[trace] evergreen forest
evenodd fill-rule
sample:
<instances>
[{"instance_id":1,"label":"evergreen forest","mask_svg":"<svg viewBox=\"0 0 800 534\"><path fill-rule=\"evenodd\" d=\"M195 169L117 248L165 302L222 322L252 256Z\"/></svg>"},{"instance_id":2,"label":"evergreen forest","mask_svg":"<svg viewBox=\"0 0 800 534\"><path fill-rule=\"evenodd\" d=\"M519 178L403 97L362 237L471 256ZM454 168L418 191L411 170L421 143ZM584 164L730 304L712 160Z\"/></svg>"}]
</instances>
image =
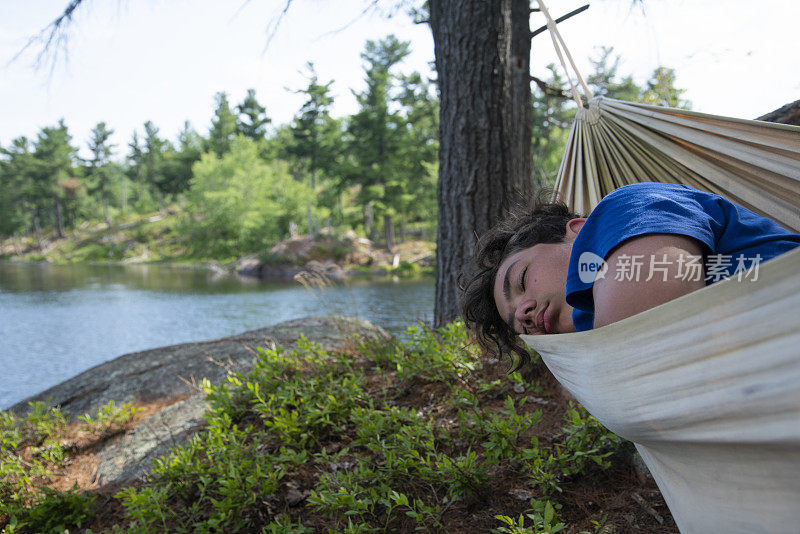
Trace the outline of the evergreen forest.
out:
<instances>
[{"instance_id":1,"label":"evergreen forest","mask_svg":"<svg viewBox=\"0 0 800 534\"><path fill-rule=\"evenodd\" d=\"M434 241L437 223L438 107L435 80L402 69L410 44L390 35L379 41L367 41L361 54L365 86L352 90L359 108L351 116L333 117L334 80L320 80L312 63L305 65L306 86L295 90L305 98L290 124L275 124L270 120L269 103L261 102L252 88L238 104L221 90L214 97L211 123L200 131L187 121L175 139L165 139L156 123L146 120L123 147L111 143L114 125L99 121L82 147L64 120L41 129L33 140L24 136L0 144L0 238L26 243L24 248L42 250L46 243L92 228L120 228L147 217L171 214L169 250L157 251L150 259L175 260L227 260L265 251L289 235L292 228L312 235L325 229L338 233L351 230L392 250L396 242L410 238ZM566 81L551 64L548 80L533 79L533 170L537 188L553 185L575 107L568 93ZM676 86L676 71L659 66L643 84L619 72L620 58L607 48L597 51L588 81L596 95L677 107L690 107ZM111 249L99 247L94 254L75 256L70 261L122 259Z\"/></svg>"}]
</instances>

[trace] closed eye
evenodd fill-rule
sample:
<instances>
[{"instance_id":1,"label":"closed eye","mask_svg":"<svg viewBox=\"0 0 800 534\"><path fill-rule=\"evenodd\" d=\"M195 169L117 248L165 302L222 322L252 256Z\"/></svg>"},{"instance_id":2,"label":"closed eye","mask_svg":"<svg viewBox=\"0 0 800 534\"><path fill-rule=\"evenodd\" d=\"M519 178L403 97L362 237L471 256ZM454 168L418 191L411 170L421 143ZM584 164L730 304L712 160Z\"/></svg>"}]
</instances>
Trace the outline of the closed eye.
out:
<instances>
[{"instance_id":1,"label":"closed eye","mask_svg":"<svg viewBox=\"0 0 800 534\"><path fill-rule=\"evenodd\" d=\"M520 277L520 285L522 292L525 292L526 288L525 287L525 276L528 269L527 265L522 271Z\"/></svg>"}]
</instances>

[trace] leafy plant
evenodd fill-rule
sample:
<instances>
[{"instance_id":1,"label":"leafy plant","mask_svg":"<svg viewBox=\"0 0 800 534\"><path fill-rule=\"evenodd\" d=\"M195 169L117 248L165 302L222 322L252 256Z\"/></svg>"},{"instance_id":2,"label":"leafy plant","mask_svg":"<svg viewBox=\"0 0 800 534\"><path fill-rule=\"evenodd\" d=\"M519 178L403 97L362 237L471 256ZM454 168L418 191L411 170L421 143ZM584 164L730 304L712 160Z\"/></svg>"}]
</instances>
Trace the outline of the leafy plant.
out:
<instances>
[{"instance_id":1,"label":"leafy plant","mask_svg":"<svg viewBox=\"0 0 800 534\"><path fill-rule=\"evenodd\" d=\"M531 512L525 514L524 518L522 513L516 520L508 516L500 515L494 517L506 525L492 530L493 533L512 534L554 534L565 529L567 526L560 522L556 513L555 507L548 501L537 501L532 501L533 508ZM525 516L533 522L530 526L525 526Z\"/></svg>"},{"instance_id":2,"label":"leafy plant","mask_svg":"<svg viewBox=\"0 0 800 534\"><path fill-rule=\"evenodd\" d=\"M556 458L563 473L568 475L585 472L587 462L592 462L602 467L609 467L608 457L621 445L622 439L609 431L583 408L570 403L570 407L565 417L569 424L564 428L565 440L555 445Z\"/></svg>"},{"instance_id":3,"label":"leafy plant","mask_svg":"<svg viewBox=\"0 0 800 534\"><path fill-rule=\"evenodd\" d=\"M43 487L32 501L29 507L17 506L12 509L4 509L3 512L11 516L16 527L25 526L29 531L45 533L62 533L69 528L79 528L94 519L94 506L96 495L80 491L76 483L72 489L62 492Z\"/></svg>"},{"instance_id":4,"label":"leafy plant","mask_svg":"<svg viewBox=\"0 0 800 534\"><path fill-rule=\"evenodd\" d=\"M527 473L537 496L554 493L570 477L585 472L588 465L606 466L620 440L578 406L569 406L562 432L548 446L541 446L535 431L543 413L531 407L524 393L539 386L517 375L502 378L480 369L461 323L436 331L421 325L408 329L406 341L369 346L362 343L359 355L330 353L302 336L294 349L258 349L252 373L231 373L221 385L202 382L210 406L205 429L154 462L150 476L139 486L126 488L117 494L126 512L125 524L110 526L112 532L310 532L320 529L319 517L329 532L446 531L445 512L462 501L473 507L489 495L497 473ZM33 406L24 419L0 411L0 442L2 446L0 519L9 533L35 525L38 530L85 525L93 511L93 497L72 491L60 493L39 488L68 454L58 438L66 423L61 413L41 405ZM558 516L558 502L531 499L531 507L516 518L498 514L498 533L555 533L565 528ZM99 435L121 428L138 411L129 404L118 406L111 402L92 415L80 419ZM422 397L415 392L421 387L431 392Z\"/></svg>"},{"instance_id":5,"label":"leafy plant","mask_svg":"<svg viewBox=\"0 0 800 534\"><path fill-rule=\"evenodd\" d=\"M465 328L462 322L457 321L435 331L422 325L410 326L403 334L407 339L402 352L393 352L379 351L367 355L378 361L390 361L395 364L398 375L404 379L418 378L428 382L438 382L451 383L459 381L478 368L476 351L466 342Z\"/></svg>"},{"instance_id":6,"label":"leafy plant","mask_svg":"<svg viewBox=\"0 0 800 534\"><path fill-rule=\"evenodd\" d=\"M87 414L80 416L79 420L83 422L92 433L106 436L111 435L119 431L139 412L144 408L137 408L131 403L126 403L118 407L112 399L107 404L98 409L94 418Z\"/></svg>"}]
</instances>

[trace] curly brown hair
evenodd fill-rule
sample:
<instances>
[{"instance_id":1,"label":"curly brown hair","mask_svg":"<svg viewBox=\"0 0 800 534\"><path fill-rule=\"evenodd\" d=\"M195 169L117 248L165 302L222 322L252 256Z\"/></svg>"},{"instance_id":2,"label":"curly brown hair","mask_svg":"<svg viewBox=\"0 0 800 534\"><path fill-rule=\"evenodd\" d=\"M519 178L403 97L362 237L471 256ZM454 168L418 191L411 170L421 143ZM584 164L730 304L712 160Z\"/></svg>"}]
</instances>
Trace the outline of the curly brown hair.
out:
<instances>
[{"instance_id":1,"label":"curly brown hair","mask_svg":"<svg viewBox=\"0 0 800 534\"><path fill-rule=\"evenodd\" d=\"M571 212L565 204L544 202L539 198L531 205L516 205L506 217L480 237L470 267L473 274L467 277L467 284L460 284L462 295L460 304L461 314L481 348L489 353L508 354L517 354L518 359L512 373L530 361L529 353L517 335L499 314L493 296L494 283L499 267L506 258L520 251L541 243L562 243L566 234L566 226L569 221L582 216Z\"/></svg>"}]
</instances>

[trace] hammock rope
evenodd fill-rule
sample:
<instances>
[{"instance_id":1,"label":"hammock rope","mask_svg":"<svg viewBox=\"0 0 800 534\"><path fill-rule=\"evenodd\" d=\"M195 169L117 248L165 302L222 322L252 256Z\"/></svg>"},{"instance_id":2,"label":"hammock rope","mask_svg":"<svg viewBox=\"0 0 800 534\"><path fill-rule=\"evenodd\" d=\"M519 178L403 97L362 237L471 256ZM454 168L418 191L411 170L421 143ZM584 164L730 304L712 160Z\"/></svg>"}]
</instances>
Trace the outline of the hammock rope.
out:
<instances>
[{"instance_id":1,"label":"hammock rope","mask_svg":"<svg viewBox=\"0 0 800 534\"><path fill-rule=\"evenodd\" d=\"M571 88L574 99L580 110L584 107L569 70L562 55L562 48L567 57L572 68L583 90L588 101L593 98L591 91L578 70L566 44L558 29L556 22L550 15L543 1L544 0L537 0L541 13L545 16L547 25L553 44L555 51L564 70Z\"/></svg>"}]
</instances>

